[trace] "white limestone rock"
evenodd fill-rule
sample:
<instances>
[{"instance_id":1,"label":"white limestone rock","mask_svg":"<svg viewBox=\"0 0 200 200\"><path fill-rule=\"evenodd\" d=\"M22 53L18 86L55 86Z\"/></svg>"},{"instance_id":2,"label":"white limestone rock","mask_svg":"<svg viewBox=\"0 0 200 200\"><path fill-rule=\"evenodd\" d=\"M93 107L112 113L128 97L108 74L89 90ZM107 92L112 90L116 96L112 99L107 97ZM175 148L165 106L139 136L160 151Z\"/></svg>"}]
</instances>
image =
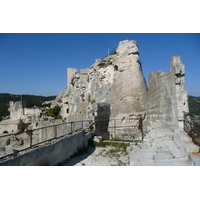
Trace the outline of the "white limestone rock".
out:
<instances>
[{"instance_id":1,"label":"white limestone rock","mask_svg":"<svg viewBox=\"0 0 200 200\"><path fill-rule=\"evenodd\" d=\"M136 42L132 40L126 40L120 42L116 50L116 54L106 56L105 58L99 59L88 69L84 73L78 72L72 68L68 69L70 81L68 80L69 85L62 95L62 103L68 103L69 107L69 115L66 120L76 120L93 119L97 115L98 103L105 103L109 104L111 113L110 118L116 118L121 119L125 117L129 118L129 116L143 113L144 114L146 110L145 105L147 91L147 87L139 60L138 48ZM64 116L65 109L62 109L62 116ZM76 72L73 75L72 72Z\"/></svg>"}]
</instances>

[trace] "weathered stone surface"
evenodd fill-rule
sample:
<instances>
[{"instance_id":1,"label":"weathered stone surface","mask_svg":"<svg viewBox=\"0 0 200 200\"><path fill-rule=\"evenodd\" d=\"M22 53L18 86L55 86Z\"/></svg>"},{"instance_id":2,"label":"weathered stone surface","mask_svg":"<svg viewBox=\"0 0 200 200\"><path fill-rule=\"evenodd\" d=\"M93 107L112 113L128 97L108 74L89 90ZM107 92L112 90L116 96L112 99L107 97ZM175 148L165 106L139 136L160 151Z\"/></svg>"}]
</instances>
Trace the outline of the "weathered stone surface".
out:
<instances>
[{"instance_id":1,"label":"weathered stone surface","mask_svg":"<svg viewBox=\"0 0 200 200\"><path fill-rule=\"evenodd\" d=\"M184 132L178 131L174 133L169 129L154 129L149 132L142 143L138 143L137 145L131 144L131 149L129 153L130 161L130 165L137 166L185 166L198 165L200 164L199 159L199 154L194 152L199 152L199 148L197 145L187 142L183 142L183 137L187 137ZM172 135L179 136L179 139L173 139ZM196 157L192 156L196 153Z\"/></svg>"},{"instance_id":2,"label":"weathered stone surface","mask_svg":"<svg viewBox=\"0 0 200 200\"><path fill-rule=\"evenodd\" d=\"M97 59L95 63L88 69L78 72L76 71L72 76L71 72L76 70L70 68L69 71L68 79L71 77L71 81L67 80L70 84L66 90L61 93L57 99L60 99L62 103L62 117L66 116L66 110L63 105L67 103L69 114L66 119L70 121L89 119L94 120L98 112L98 105L101 103L106 103L110 105L110 118L115 118L120 119L128 118L133 115L142 114L146 112L145 104L147 92L147 87L139 60L138 48L136 42L132 40L126 40L120 42L116 50L116 54L110 55L101 59Z\"/></svg>"},{"instance_id":3,"label":"weathered stone surface","mask_svg":"<svg viewBox=\"0 0 200 200\"><path fill-rule=\"evenodd\" d=\"M188 107L187 92L185 88L185 71L184 66L181 61L180 56L172 56L170 64L170 72L166 73L159 70L155 73L150 71L148 89L143 75L141 63L139 57L138 47L135 41L124 40L120 42L115 52L112 54L100 59L96 59L95 63L89 68L78 70L74 68L67 68L68 73L67 82L68 88L60 93L55 100L45 103L52 103L51 107L58 105L61 107L62 120L54 120L53 118L41 117L41 110L37 108L29 109L23 107L21 102L10 102L10 119L0 122L0 133L17 132L23 132L25 128L20 129L20 122L22 119L24 124L29 123L28 130L39 128L60 123L66 120L74 123L69 123L64 127L47 128L35 130L33 136L33 144L52 138L56 135L59 137L65 132L71 133L76 130L87 129L91 126L95 126L95 134L104 139L112 138L132 140L139 144L134 146L130 153L131 165L191 165L191 159L194 165L199 163L198 158L199 147L193 144L191 139L186 133L182 132L183 128L183 113L189 111ZM21 138L7 139L1 140L0 146L2 150L0 154L4 155L7 152L14 152L20 150L20 146L29 145L27 138L21 135ZM141 141L141 131L136 120L140 115L144 118L144 125L143 130L154 129L150 131L144 131L145 137L143 143L136 142ZM85 119L90 121L82 123ZM69 145L73 151L74 146Z\"/></svg>"},{"instance_id":4,"label":"weathered stone surface","mask_svg":"<svg viewBox=\"0 0 200 200\"><path fill-rule=\"evenodd\" d=\"M189 111L188 107L187 92L185 88L185 77L184 79L185 72L184 65L181 63L180 56L174 56L171 58L170 69L170 73L165 73L159 70L158 73L150 72L149 81L147 100L147 114L148 128L165 128L169 127L173 129L178 129L183 130L183 112L187 112Z\"/></svg>"},{"instance_id":5,"label":"weathered stone surface","mask_svg":"<svg viewBox=\"0 0 200 200\"><path fill-rule=\"evenodd\" d=\"M144 124L149 128L166 128L170 126L173 129L183 129L183 111L188 112L187 92L185 89L185 82L184 78L185 72L184 65L181 63L180 56L174 56L171 58L170 69L170 73L165 73L160 70L156 73L150 71L148 89L143 75L142 68L139 58L138 46L134 40L120 41L115 53L101 59L97 59L95 63L89 68L79 72L74 69L69 68L70 73L68 79L71 77L70 84L66 90L61 92L57 98L56 103L61 102L62 110L62 117L66 116L69 121L89 119L93 120L97 115L98 103L108 103L110 106L110 119L116 118L122 120L131 118L129 117L147 113L147 122ZM121 130L118 134L122 135ZM67 105L67 109L63 106ZM66 115L66 109L68 112Z\"/></svg>"},{"instance_id":6,"label":"weathered stone surface","mask_svg":"<svg viewBox=\"0 0 200 200\"><path fill-rule=\"evenodd\" d=\"M119 45L116 51L118 55L119 54L120 55L125 53L132 54L138 54L138 48L136 44L136 41L130 40L123 40L125 41L121 41L120 40Z\"/></svg>"},{"instance_id":7,"label":"weathered stone surface","mask_svg":"<svg viewBox=\"0 0 200 200\"><path fill-rule=\"evenodd\" d=\"M109 117L112 119L114 118L121 119L121 125L124 121L128 122L131 116L136 116L140 114L145 115L147 112L147 124L148 128L158 128L171 127L172 129L183 128L183 111L188 112L187 92L185 89L185 72L184 65L181 63L180 56L174 56L171 58L170 69L170 73L165 73L160 70L156 73L150 72L148 89L143 75L142 68L139 57L138 47L135 40L125 40L120 42L114 53L98 60L89 68L78 70L74 68L67 68L68 74L67 80L68 84L68 88L60 93L52 103L52 107L59 105L61 108L61 116L68 121L75 121L88 119L94 121L98 114L98 105L105 103L110 105L110 113ZM25 118L27 123L32 121L32 128L35 128L38 123L40 128L43 122L35 123L41 119L37 116L41 113L39 109L24 109L20 102L12 103L11 101L10 106L11 119ZM121 129L118 134L123 135ZM28 115L34 116L29 119ZM118 126L121 126L118 121Z\"/></svg>"}]
</instances>

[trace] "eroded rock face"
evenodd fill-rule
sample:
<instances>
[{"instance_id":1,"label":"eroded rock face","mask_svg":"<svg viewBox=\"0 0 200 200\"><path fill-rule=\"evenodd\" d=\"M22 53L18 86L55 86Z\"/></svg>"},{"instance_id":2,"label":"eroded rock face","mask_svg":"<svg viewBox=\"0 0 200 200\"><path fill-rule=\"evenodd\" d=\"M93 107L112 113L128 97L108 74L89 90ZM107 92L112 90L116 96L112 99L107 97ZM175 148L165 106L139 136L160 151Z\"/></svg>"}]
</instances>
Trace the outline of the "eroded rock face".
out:
<instances>
[{"instance_id":1,"label":"eroded rock face","mask_svg":"<svg viewBox=\"0 0 200 200\"><path fill-rule=\"evenodd\" d=\"M59 96L63 103L68 103L69 107L69 115L67 119L72 121L76 120L93 119L97 114L97 104L102 103L106 103L110 105L110 118L127 119L131 116L146 113L145 104L147 92L147 87L139 60L139 54L136 42L131 40L120 41L115 53L106 57L101 59L97 59L95 63L88 69L84 70L84 73L80 72L77 72L72 76L69 87ZM63 117L65 111L63 109Z\"/></svg>"},{"instance_id":2,"label":"eroded rock face","mask_svg":"<svg viewBox=\"0 0 200 200\"><path fill-rule=\"evenodd\" d=\"M116 50L113 54L109 55L104 58L98 59L95 62L90 68L78 71L72 68L68 69L69 73L68 80L69 85L66 90L61 92L54 103L59 104L62 108L62 116L66 118L69 121L88 120L96 120L99 111L97 106L103 103L109 105L110 112L109 117L111 119L118 119L116 126L124 124L128 127L132 123L134 116L143 115L144 117L147 112L147 120L144 125L150 128L159 128L168 127L183 129L183 111L188 112L187 92L185 88L185 81L184 77L185 73L184 66L181 61L179 56L174 56L171 58L170 69L170 73L165 73L160 70L156 73L150 72L148 89L142 70L139 58L138 46L134 40L126 40L120 42ZM114 135L123 136L124 132L116 130ZM109 134L112 138L112 129ZM126 130L126 132L131 132L130 130Z\"/></svg>"},{"instance_id":3,"label":"eroded rock face","mask_svg":"<svg viewBox=\"0 0 200 200\"><path fill-rule=\"evenodd\" d=\"M185 87L185 67L182 63L180 57L181 56L172 56L171 58L170 69L172 78L172 82L175 86L173 88L173 95L174 105L173 103L174 110L177 114L176 116L178 120L178 125L179 129L183 130L183 123L184 117L183 113L185 112L189 112L188 100L188 96L187 91Z\"/></svg>"},{"instance_id":4,"label":"eroded rock face","mask_svg":"<svg viewBox=\"0 0 200 200\"><path fill-rule=\"evenodd\" d=\"M150 71L149 82L148 98L147 105L147 120L149 124L149 128L166 128L179 129L183 130L183 112L187 112L189 111L188 107L188 103L187 92L185 88L185 71L184 66L181 61L179 56L172 56L170 64L170 73L165 73L160 70L156 73Z\"/></svg>"}]
</instances>

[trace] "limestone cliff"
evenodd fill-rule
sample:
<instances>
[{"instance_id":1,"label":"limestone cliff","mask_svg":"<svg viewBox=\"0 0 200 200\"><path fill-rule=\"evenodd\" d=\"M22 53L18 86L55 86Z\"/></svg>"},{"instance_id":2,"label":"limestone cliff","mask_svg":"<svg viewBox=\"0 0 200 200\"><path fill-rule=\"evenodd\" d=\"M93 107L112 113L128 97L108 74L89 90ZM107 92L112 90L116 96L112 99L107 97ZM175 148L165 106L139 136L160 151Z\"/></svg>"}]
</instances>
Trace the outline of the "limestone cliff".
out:
<instances>
[{"instance_id":1,"label":"limestone cliff","mask_svg":"<svg viewBox=\"0 0 200 200\"><path fill-rule=\"evenodd\" d=\"M144 116L147 112L147 117L145 120L145 128L158 128L167 127L183 129L183 111L188 112L187 92L185 88L185 81L184 77L185 73L184 66L181 62L180 56L174 56L171 58L170 69L170 73L165 73L160 70L156 73L150 72L148 89L142 71L142 67L139 58L138 46L135 41L131 40L120 41L114 53L107 56L105 58L97 59L93 65L86 69L80 70L72 68L68 68L68 88L59 94L53 104L59 104L62 109L62 117L69 121L95 120L102 119L118 119L117 126L124 124L130 126L133 116L142 115ZM116 134L123 134L122 132Z\"/></svg>"},{"instance_id":2,"label":"limestone cliff","mask_svg":"<svg viewBox=\"0 0 200 200\"><path fill-rule=\"evenodd\" d=\"M105 118L105 117L121 119L121 123L125 121L130 121L130 118L139 114L145 114L146 110L145 106L147 91L147 85L143 75L142 68L139 59L138 47L135 41L131 40L120 41L114 53L107 56L105 58L97 59L94 64L87 69L81 70L77 70L72 68L68 68L68 88L64 91L62 91L53 104L58 104L62 107L62 111L61 115L69 121L74 121L88 119L92 120ZM103 109L103 113L99 111Z\"/></svg>"},{"instance_id":3,"label":"limestone cliff","mask_svg":"<svg viewBox=\"0 0 200 200\"><path fill-rule=\"evenodd\" d=\"M145 113L145 105L147 90L147 86L143 74L141 65L139 59L138 47L135 41L126 40L120 42L115 52L101 59L97 59L95 63L88 69L82 70L71 75L70 71L74 71L74 69L67 72L70 76L68 82L69 84L67 89L61 93L57 99L61 99L63 111L62 115L65 116L67 111L69 112L68 119L73 120L93 119L97 114L97 108L99 103L106 103L110 105L110 118L118 118L116 119L128 118L134 115Z\"/></svg>"}]
</instances>

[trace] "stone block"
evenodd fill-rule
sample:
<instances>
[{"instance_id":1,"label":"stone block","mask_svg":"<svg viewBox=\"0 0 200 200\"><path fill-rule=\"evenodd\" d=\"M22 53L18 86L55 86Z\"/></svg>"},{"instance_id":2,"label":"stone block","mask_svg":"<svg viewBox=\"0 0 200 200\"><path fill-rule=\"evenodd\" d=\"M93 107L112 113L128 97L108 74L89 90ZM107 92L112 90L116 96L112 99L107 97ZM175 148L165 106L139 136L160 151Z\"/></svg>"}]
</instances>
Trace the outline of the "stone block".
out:
<instances>
[{"instance_id":1,"label":"stone block","mask_svg":"<svg viewBox=\"0 0 200 200\"><path fill-rule=\"evenodd\" d=\"M177 148L176 144L172 141L168 141L167 143L168 149L171 154L173 158L180 158L184 157L184 156L181 151Z\"/></svg>"},{"instance_id":2,"label":"stone block","mask_svg":"<svg viewBox=\"0 0 200 200\"><path fill-rule=\"evenodd\" d=\"M192 163L193 166L200 166L200 156L198 155L190 155L190 159Z\"/></svg>"}]
</instances>

